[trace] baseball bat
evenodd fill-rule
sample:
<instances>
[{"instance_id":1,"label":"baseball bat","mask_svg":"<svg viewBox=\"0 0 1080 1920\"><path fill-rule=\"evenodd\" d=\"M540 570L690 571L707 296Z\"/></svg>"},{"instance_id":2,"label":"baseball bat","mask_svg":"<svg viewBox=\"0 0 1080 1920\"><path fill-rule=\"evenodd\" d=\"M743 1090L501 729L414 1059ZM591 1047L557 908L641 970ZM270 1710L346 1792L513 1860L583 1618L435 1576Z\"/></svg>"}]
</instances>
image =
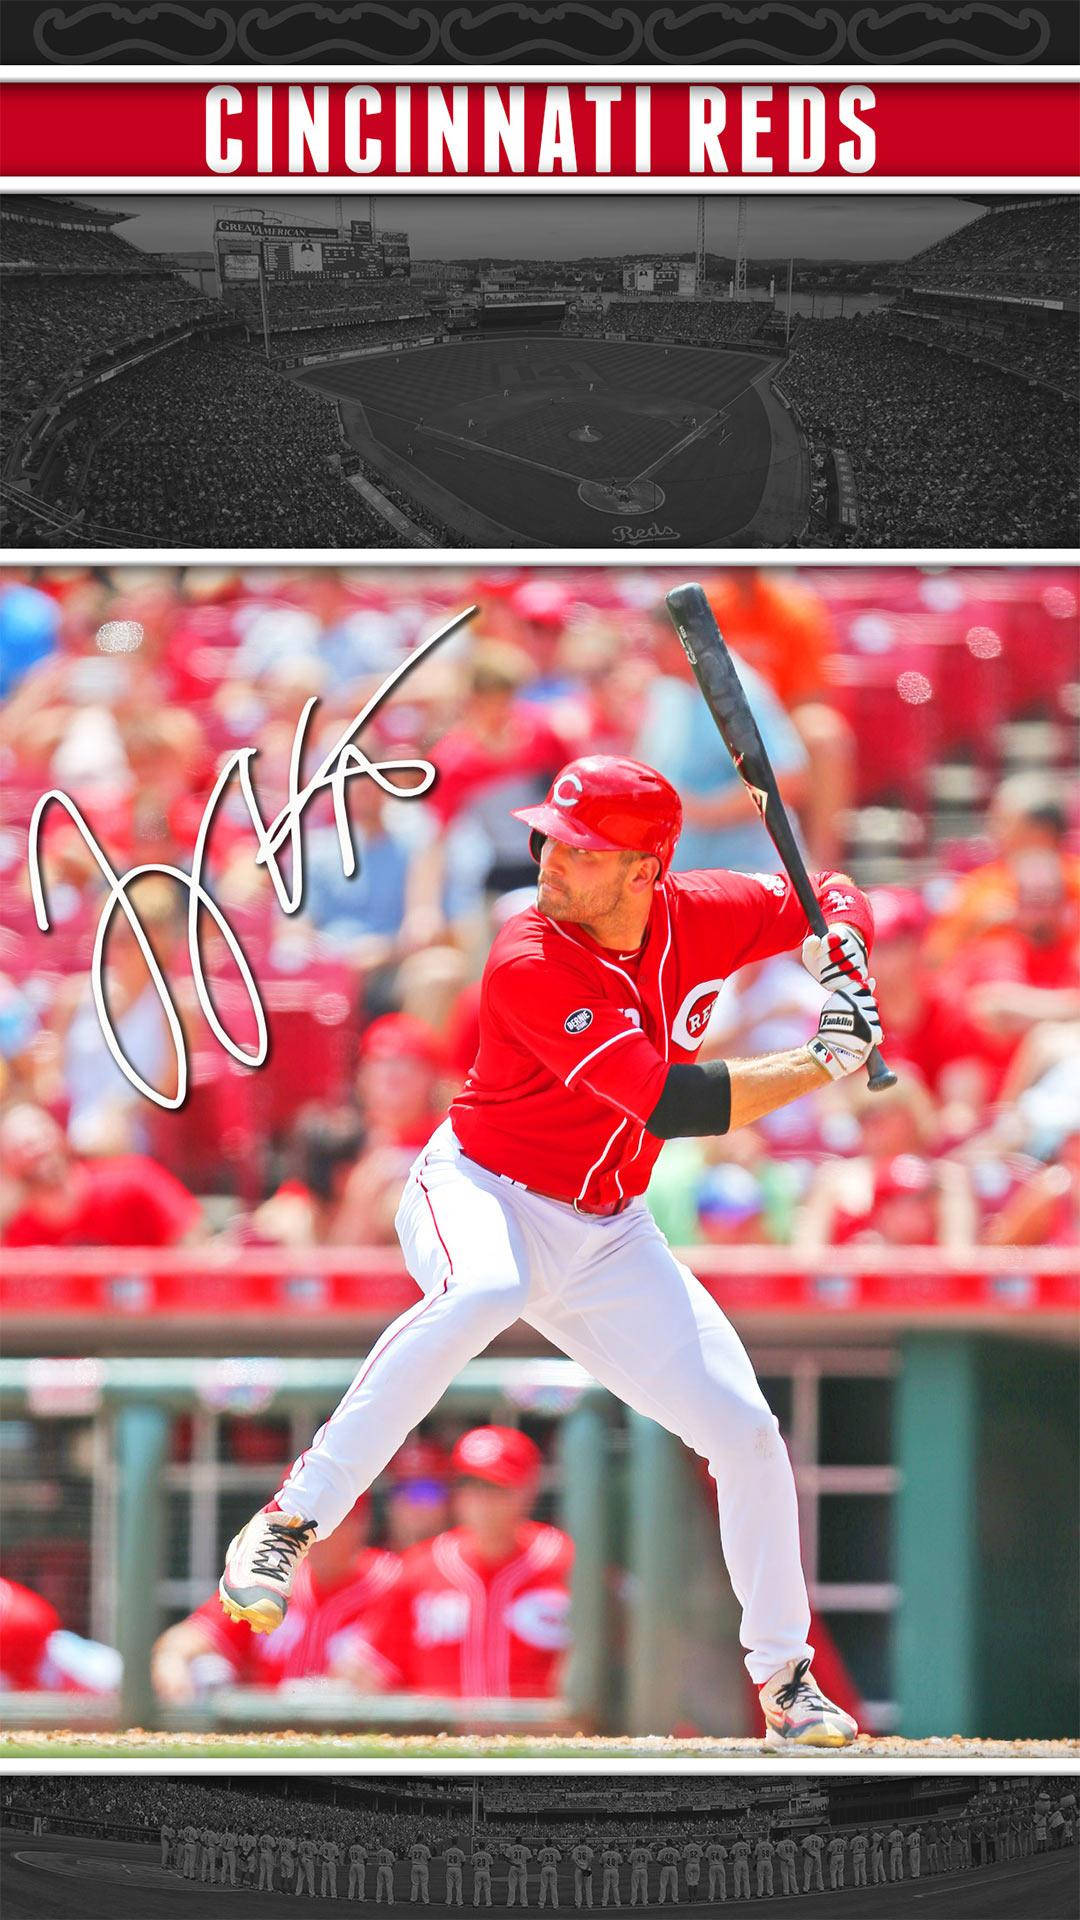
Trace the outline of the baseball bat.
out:
<instances>
[{"instance_id":1,"label":"baseball bat","mask_svg":"<svg viewBox=\"0 0 1080 1920\"><path fill-rule=\"evenodd\" d=\"M687 658L714 721L781 860L813 933L824 937L828 928L779 792L778 784L738 674L703 588L696 582L673 587L666 595L667 608ZM868 1086L876 1092L895 1085L897 1078L875 1046L868 1059Z\"/></svg>"}]
</instances>

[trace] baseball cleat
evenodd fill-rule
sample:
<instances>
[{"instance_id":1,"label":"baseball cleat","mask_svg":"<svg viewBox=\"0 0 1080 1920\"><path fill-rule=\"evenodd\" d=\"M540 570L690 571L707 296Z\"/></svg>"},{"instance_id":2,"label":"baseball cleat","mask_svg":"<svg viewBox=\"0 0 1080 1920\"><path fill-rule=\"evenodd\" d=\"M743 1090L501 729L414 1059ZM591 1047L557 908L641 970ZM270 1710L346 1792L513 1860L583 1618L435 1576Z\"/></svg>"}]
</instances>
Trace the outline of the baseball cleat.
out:
<instances>
[{"instance_id":1,"label":"baseball cleat","mask_svg":"<svg viewBox=\"0 0 1080 1920\"><path fill-rule=\"evenodd\" d=\"M314 1539L316 1522L284 1513L273 1501L254 1516L231 1542L226 1557L226 1565L218 1587L219 1602L228 1617L247 1624L254 1633L270 1633L280 1626L286 1612L293 1579Z\"/></svg>"},{"instance_id":2,"label":"baseball cleat","mask_svg":"<svg viewBox=\"0 0 1080 1920\"><path fill-rule=\"evenodd\" d=\"M808 1747L843 1747L854 1741L859 1731L856 1722L821 1693L809 1672L810 1660L791 1660L758 1690L766 1725L766 1745L777 1748Z\"/></svg>"}]
</instances>

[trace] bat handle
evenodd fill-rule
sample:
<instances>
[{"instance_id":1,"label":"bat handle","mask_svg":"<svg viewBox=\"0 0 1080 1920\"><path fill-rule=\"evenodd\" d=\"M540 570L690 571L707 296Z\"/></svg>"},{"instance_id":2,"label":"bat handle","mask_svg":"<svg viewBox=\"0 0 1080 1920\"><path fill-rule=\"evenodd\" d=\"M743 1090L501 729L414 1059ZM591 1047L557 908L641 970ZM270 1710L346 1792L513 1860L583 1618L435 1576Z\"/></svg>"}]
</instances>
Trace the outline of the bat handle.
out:
<instances>
[{"instance_id":1,"label":"bat handle","mask_svg":"<svg viewBox=\"0 0 1080 1920\"><path fill-rule=\"evenodd\" d=\"M897 1074L887 1066L876 1045L869 1054L868 1071L868 1087L871 1092L880 1092L897 1085Z\"/></svg>"}]
</instances>

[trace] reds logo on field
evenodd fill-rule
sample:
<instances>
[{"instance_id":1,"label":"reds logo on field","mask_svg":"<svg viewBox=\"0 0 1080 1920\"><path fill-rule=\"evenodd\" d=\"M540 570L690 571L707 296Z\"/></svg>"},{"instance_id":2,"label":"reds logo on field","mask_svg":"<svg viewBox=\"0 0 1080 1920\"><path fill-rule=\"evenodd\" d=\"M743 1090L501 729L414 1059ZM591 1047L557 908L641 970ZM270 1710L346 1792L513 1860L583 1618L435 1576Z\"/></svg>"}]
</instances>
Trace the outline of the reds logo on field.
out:
<instances>
[{"instance_id":1,"label":"reds logo on field","mask_svg":"<svg viewBox=\"0 0 1080 1920\"><path fill-rule=\"evenodd\" d=\"M693 1050L701 1045L718 995L725 982L725 978L716 978L700 983L691 989L684 998L672 1022L671 1038L682 1048Z\"/></svg>"},{"instance_id":2,"label":"reds logo on field","mask_svg":"<svg viewBox=\"0 0 1080 1920\"><path fill-rule=\"evenodd\" d=\"M577 1035L587 1030L593 1020L593 1012L587 1008L579 1008L568 1015L564 1022L564 1031L570 1035Z\"/></svg>"}]
</instances>

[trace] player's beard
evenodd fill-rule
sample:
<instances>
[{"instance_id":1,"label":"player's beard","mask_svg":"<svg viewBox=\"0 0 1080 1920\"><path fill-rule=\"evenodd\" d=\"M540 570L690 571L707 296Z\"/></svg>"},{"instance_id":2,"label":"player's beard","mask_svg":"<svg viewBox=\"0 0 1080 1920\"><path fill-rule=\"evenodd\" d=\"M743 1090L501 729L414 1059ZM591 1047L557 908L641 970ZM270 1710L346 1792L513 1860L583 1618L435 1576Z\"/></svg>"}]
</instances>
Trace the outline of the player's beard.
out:
<instances>
[{"instance_id":1,"label":"player's beard","mask_svg":"<svg viewBox=\"0 0 1080 1920\"><path fill-rule=\"evenodd\" d=\"M619 912L623 901L623 884L621 876L615 884L572 892L542 873L538 881L537 896L538 910L554 921L580 925L587 929L595 927Z\"/></svg>"}]
</instances>

